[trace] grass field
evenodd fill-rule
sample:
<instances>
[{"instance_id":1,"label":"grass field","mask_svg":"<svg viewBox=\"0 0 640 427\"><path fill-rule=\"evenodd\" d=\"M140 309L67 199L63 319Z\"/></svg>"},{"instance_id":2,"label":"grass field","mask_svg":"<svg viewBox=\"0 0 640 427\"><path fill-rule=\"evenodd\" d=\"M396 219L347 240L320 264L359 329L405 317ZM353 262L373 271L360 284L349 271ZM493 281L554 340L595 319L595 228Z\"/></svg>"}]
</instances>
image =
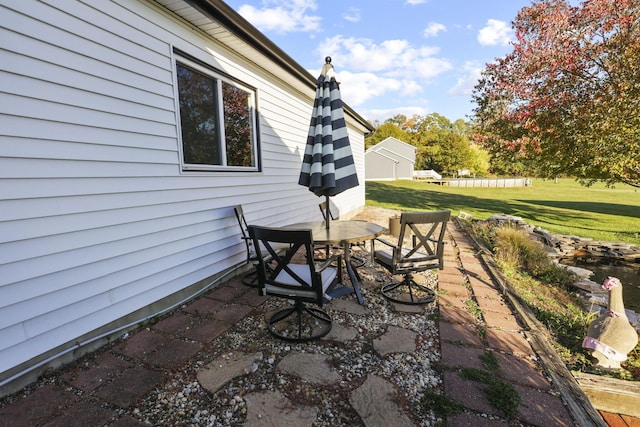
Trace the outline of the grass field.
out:
<instances>
[{"instance_id":1,"label":"grass field","mask_svg":"<svg viewBox=\"0 0 640 427\"><path fill-rule=\"evenodd\" d=\"M450 209L455 216L461 211L471 214L474 218L485 219L497 212L521 217L527 222L557 234L573 235L597 240L640 244L640 190L624 185L618 185L614 188L608 188L602 184L596 184L590 187L583 187L572 179L562 179L555 183L549 180L534 179L531 187L503 188L459 188L443 186L423 182L403 181L366 182L366 205L410 211L423 210Z\"/></svg>"}]
</instances>

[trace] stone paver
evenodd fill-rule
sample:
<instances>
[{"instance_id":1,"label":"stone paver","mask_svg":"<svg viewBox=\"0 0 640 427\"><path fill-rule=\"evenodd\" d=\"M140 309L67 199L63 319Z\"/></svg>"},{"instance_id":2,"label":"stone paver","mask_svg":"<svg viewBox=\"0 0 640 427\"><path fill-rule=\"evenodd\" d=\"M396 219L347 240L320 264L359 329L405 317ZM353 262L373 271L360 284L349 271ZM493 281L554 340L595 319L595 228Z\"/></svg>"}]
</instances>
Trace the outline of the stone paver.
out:
<instances>
[{"instance_id":1,"label":"stone paver","mask_svg":"<svg viewBox=\"0 0 640 427\"><path fill-rule=\"evenodd\" d=\"M508 331L504 331L497 329L486 329L486 338L489 345L492 349L496 349L507 353L528 356L535 355L529 343L521 333Z\"/></svg>"},{"instance_id":2,"label":"stone paver","mask_svg":"<svg viewBox=\"0 0 640 427\"><path fill-rule=\"evenodd\" d=\"M438 272L439 286L442 286L442 284L453 284L465 289L466 292L466 285L464 281L464 278L462 274L459 270L448 270L447 269Z\"/></svg>"},{"instance_id":3,"label":"stone paver","mask_svg":"<svg viewBox=\"0 0 640 427\"><path fill-rule=\"evenodd\" d=\"M254 292L247 292L243 294L239 297L234 300L234 303L247 305L253 307L257 307L264 303L269 297L264 296L260 296L257 291Z\"/></svg>"},{"instance_id":4,"label":"stone paver","mask_svg":"<svg viewBox=\"0 0 640 427\"><path fill-rule=\"evenodd\" d=\"M489 299L500 300L500 294L494 287L481 284L474 284L472 279L472 285L471 290L473 294L478 300L483 299Z\"/></svg>"},{"instance_id":5,"label":"stone paver","mask_svg":"<svg viewBox=\"0 0 640 427\"><path fill-rule=\"evenodd\" d=\"M166 337L160 333L152 332L151 330L145 329L129 337L120 345L116 349L116 351L126 356L138 359L143 359L150 354L156 351L164 344Z\"/></svg>"},{"instance_id":6,"label":"stone paver","mask_svg":"<svg viewBox=\"0 0 640 427\"><path fill-rule=\"evenodd\" d=\"M280 371L291 375L295 375L305 380L314 384L334 384L338 382L342 379L338 373L332 368L328 362L328 357L322 354L304 353L293 353L284 357L277 366Z\"/></svg>"},{"instance_id":7,"label":"stone paver","mask_svg":"<svg viewBox=\"0 0 640 427\"><path fill-rule=\"evenodd\" d=\"M412 426L414 424L405 414L397 403L397 393L395 388L387 381L383 378L374 375L370 375L362 386L353 391L350 398L351 403L360 416L366 427Z\"/></svg>"},{"instance_id":8,"label":"stone paver","mask_svg":"<svg viewBox=\"0 0 640 427\"><path fill-rule=\"evenodd\" d=\"M351 326L344 326L334 321L332 325L332 329L326 336L321 339L326 340L331 340L345 342L351 341L357 338L359 334L358 330Z\"/></svg>"},{"instance_id":9,"label":"stone paver","mask_svg":"<svg viewBox=\"0 0 640 427\"><path fill-rule=\"evenodd\" d=\"M468 324L475 324L477 321L473 314L470 313L466 308L450 307L440 307L440 316L441 320L447 322L451 323Z\"/></svg>"},{"instance_id":10,"label":"stone paver","mask_svg":"<svg viewBox=\"0 0 640 427\"><path fill-rule=\"evenodd\" d=\"M196 315L206 315L214 313L224 306L225 302L221 301L203 297L193 302L186 306L183 310L188 313Z\"/></svg>"},{"instance_id":11,"label":"stone paver","mask_svg":"<svg viewBox=\"0 0 640 427\"><path fill-rule=\"evenodd\" d=\"M183 334L186 338L205 343L207 343L213 340L228 330L232 325L229 323L214 319L205 319L203 322L192 327Z\"/></svg>"},{"instance_id":12,"label":"stone paver","mask_svg":"<svg viewBox=\"0 0 640 427\"><path fill-rule=\"evenodd\" d=\"M439 307L451 307L466 308L468 304L470 298L466 295L462 295L441 293L438 296L438 301Z\"/></svg>"},{"instance_id":13,"label":"stone paver","mask_svg":"<svg viewBox=\"0 0 640 427\"><path fill-rule=\"evenodd\" d=\"M117 357L109 353L105 353L97 358L88 369L80 369L73 371L69 371L62 376L63 380L72 385L85 392L90 392L96 389L107 381L119 375L125 370L134 366L129 362Z\"/></svg>"},{"instance_id":14,"label":"stone paver","mask_svg":"<svg viewBox=\"0 0 640 427\"><path fill-rule=\"evenodd\" d=\"M163 332L168 334L172 334L181 333L187 330L192 326L193 322L193 318L183 313L179 312L164 319L153 325L152 329Z\"/></svg>"},{"instance_id":15,"label":"stone paver","mask_svg":"<svg viewBox=\"0 0 640 427\"><path fill-rule=\"evenodd\" d=\"M267 392L248 393L244 398L247 404L247 415L244 427L303 427L312 426L317 417L318 409L313 407L299 405L289 400L281 393L277 391L267 391Z\"/></svg>"},{"instance_id":16,"label":"stone paver","mask_svg":"<svg viewBox=\"0 0 640 427\"><path fill-rule=\"evenodd\" d=\"M114 418L114 412L95 403L84 402L80 402L66 410L62 415L56 418L48 425L55 426L100 426L109 424L109 421Z\"/></svg>"},{"instance_id":17,"label":"stone paver","mask_svg":"<svg viewBox=\"0 0 640 427\"><path fill-rule=\"evenodd\" d=\"M205 297L225 302L231 302L235 300L246 292L247 292L247 289L231 286L225 285L216 289Z\"/></svg>"},{"instance_id":18,"label":"stone paver","mask_svg":"<svg viewBox=\"0 0 640 427\"><path fill-rule=\"evenodd\" d=\"M482 340L478 334L476 325L469 325L457 324L441 321L439 324L441 341L458 342L466 345L479 346L483 345Z\"/></svg>"},{"instance_id":19,"label":"stone paver","mask_svg":"<svg viewBox=\"0 0 640 427\"><path fill-rule=\"evenodd\" d=\"M497 294L498 290L495 286L489 275L483 272L481 276L476 273L471 273L468 275L469 283L472 289L488 293L488 296L493 296Z\"/></svg>"},{"instance_id":20,"label":"stone paver","mask_svg":"<svg viewBox=\"0 0 640 427\"><path fill-rule=\"evenodd\" d=\"M495 312L487 310L483 310L482 315L487 327L492 327L510 331L521 331L522 328L517 321L513 315L509 313L503 313Z\"/></svg>"},{"instance_id":21,"label":"stone paver","mask_svg":"<svg viewBox=\"0 0 640 427\"><path fill-rule=\"evenodd\" d=\"M227 354L224 356L216 359L211 362L198 371L197 378L202 387L212 393L214 393L225 384L234 378L241 375L246 375L258 369L258 364L262 358L262 353L258 352L247 354L240 353L234 354Z\"/></svg>"},{"instance_id":22,"label":"stone paver","mask_svg":"<svg viewBox=\"0 0 640 427\"><path fill-rule=\"evenodd\" d=\"M476 300L478 304L482 310L491 311L511 315L512 311L510 307L498 296L497 298L491 297L480 297L476 296Z\"/></svg>"},{"instance_id":23,"label":"stone paver","mask_svg":"<svg viewBox=\"0 0 640 427\"><path fill-rule=\"evenodd\" d=\"M30 426L41 425L49 419L64 413L70 407L77 402L78 397L67 391L55 386L45 386L35 391L35 392L11 406L0 409L0 426L11 426L15 425L24 426Z\"/></svg>"},{"instance_id":24,"label":"stone paver","mask_svg":"<svg viewBox=\"0 0 640 427\"><path fill-rule=\"evenodd\" d=\"M467 288L462 282L462 277L460 282L439 281L438 288L439 293L445 293L451 295L457 295L468 296L469 292Z\"/></svg>"},{"instance_id":25,"label":"stone paver","mask_svg":"<svg viewBox=\"0 0 640 427\"><path fill-rule=\"evenodd\" d=\"M165 344L161 350L154 353L146 358L146 363L169 370L178 369L185 363L198 353L203 347L201 343L185 341L177 339L170 339Z\"/></svg>"},{"instance_id":26,"label":"stone paver","mask_svg":"<svg viewBox=\"0 0 640 427\"><path fill-rule=\"evenodd\" d=\"M490 404L483 390L484 386L479 383L461 378L457 372L445 372L443 381L445 394L446 395L464 404L464 406L472 410L482 413L496 415L500 415L500 412Z\"/></svg>"},{"instance_id":27,"label":"stone paver","mask_svg":"<svg viewBox=\"0 0 640 427\"><path fill-rule=\"evenodd\" d=\"M390 353L401 352L413 353L416 348L416 343L417 333L407 329L394 326L389 326L386 332L379 337L373 340L374 349L382 356Z\"/></svg>"},{"instance_id":28,"label":"stone paver","mask_svg":"<svg viewBox=\"0 0 640 427\"><path fill-rule=\"evenodd\" d=\"M442 360L445 365L452 368L461 368L459 367L482 369L483 367L482 361L480 358L485 352L484 348L467 347L442 341L441 346Z\"/></svg>"},{"instance_id":29,"label":"stone paver","mask_svg":"<svg viewBox=\"0 0 640 427\"><path fill-rule=\"evenodd\" d=\"M162 373L148 369L142 366L136 366L124 372L124 374L98 390L95 395L99 398L122 408L127 408L133 405L163 381L165 377Z\"/></svg>"},{"instance_id":30,"label":"stone paver","mask_svg":"<svg viewBox=\"0 0 640 427\"><path fill-rule=\"evenodd\" d=\"M233 304L222 307L212 315L217 319L230 324L236 323L248 315L253 309L253 307L241 304Z\"/></svg>"},{"instance_id":31,"label":"stone paver","mask_svg":"<svg viewBox=\"0 0 640 427\"><path fill-rule=\"evenodd\" d=\"M498 373L500 377L510 382L527 386L542 390L549 390L553 387L536 366L533 362L516 356L494 352L499 364Z\"/></svg>"},{"instance_id":32,"label":"stone paver","mask_svg":"<svg viewBox=\"0 0 640 427\"><path fill-rule=\"evenodd\" d=\"M367 312L366 307L357 303L357 300L350 298L336 298L327 304L327 308L339 311L356 315L365 315Z\"/></svg>"},{"instance_id":33,"label":"stone paver","mask_svg":"<svg viewBox=\"0 0 640 427\"><path fill-rule=\"evenodd\" d=\"M544 427L549 426L570 426L573 422L566 408L559 397L532 388L515 385L514 386L520 397L521 403L518 409L519 416L523 421L532 425Z\"/></svg>"}]
</instances>

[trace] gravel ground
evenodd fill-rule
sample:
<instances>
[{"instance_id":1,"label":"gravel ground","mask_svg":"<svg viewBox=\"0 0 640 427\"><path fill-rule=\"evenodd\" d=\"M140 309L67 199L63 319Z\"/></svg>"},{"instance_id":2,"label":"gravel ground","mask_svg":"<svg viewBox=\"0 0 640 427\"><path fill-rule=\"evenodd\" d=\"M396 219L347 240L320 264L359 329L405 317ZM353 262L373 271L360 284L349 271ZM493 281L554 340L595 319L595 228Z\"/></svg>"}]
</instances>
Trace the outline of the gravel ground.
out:
<instances>
[{"instance_id":1,"label":"gravel ground","mask_svg":"<svg viewBox=\"0 0 640 427\"><path fill-rule=\"evenodd\" d=\"M358 332L358 338L347 343L325 340L304 344L292 344L275 339L267 333L264 314L280 306L282 300L270 299L255 312L238 323L234 328L215 340L197 361L156 391L132 412L136 418L155 425L180 425L219 426L242 425L247 409L243 395L254 391L279 390L297 405L318 407L321 411L315 426L357 426L363 424L349 403L350 393L363 383L368 375L375 374L390 380L401 392L401 403L419 426L432 426L438 421L430 410L424 410L420 400L425 390L439 390L442 383L441 374L434 368L440 358L437 324L434 320L437 307L431 304L420 314L398 314L379 293L380 282L389 278L388 274L377 266L361 269L366 308L364 316L335 310L329 310L335 324L354 327ZM201 388L196 378L197 370L224 354L262 352L262 360L254 366L254 372L249 375L235 378L213 395ZM277 365L287 355L295 352L304 352L327 355L342 379L338 385L314 385L278 371ZM417 349L413 354L397 353L381 356L373 349L372 340L382 334L390 324L418 332ZM390 216L398 212L380 208L368 208L355 218L375 222L386 227ZM424 272L421 279L434 285L438 277L432 272Z\"/></svg>"}]
</instances>

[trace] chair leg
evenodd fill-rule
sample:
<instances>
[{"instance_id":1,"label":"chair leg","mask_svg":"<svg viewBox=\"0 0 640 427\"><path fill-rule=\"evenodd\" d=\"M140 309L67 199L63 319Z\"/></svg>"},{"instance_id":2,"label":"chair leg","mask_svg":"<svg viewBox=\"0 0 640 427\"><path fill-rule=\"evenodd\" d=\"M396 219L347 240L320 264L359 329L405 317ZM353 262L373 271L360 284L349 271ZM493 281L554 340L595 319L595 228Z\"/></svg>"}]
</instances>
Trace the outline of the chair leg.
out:
<instances>
[{"instance_id":1,"label":"chair leg","mask_svg":"<svg viewBox=\"0 0 640 427\"><path fill-rule=\"evenodd\" d=\"M402 304L415 305L419 305L431 303L435 300L435 291L428 287L415 282L411 274L405 274L403 281L396 283L390 283L382 286L381 291L384 297L391 301Z\"/></svg>"},{"instance_id":2,"label":"chair leg","mask_svg":"<svg viewBox=\"0 0 640 427\"><path fill-rule=\"evenodd\" d=\"M306 342L318 339L326 335L330 332L332 325L332 319L326 312L318 308L309 306L300 301L296 301L294 305L285 309L275 312L268 320L268 330L274 336L283 340L293 342Z\"/></svg>"},{"instance_id":3,"label":"chair leg","mask_svg":"<svg viewBox=\"0 0 640 427\"><path fill-rule=\"evenodd\" d=\"M256 271L254 267L254 270L248 273L244 276L242 277L241 282L245 285L249 287L253 287L255 288L259 287L258 277L257 270Z\"/></svg>"},{"instance_id":4,"label":"chair leg","mask_svg":"<svg viewBox=\"0 0 640 427\"><path fill-rule=\"evenodd\" d=\"M243 284L249 287L258 288L260 287L259 282L257 269L259 264L254 264L253 269L249 273L245 274L241 280ZM269 264L265 265L267 272L271 272L272 270Z\"/></svg>"},{"instance_id":5,"label":"chair leg","mask_svg":"<svg viewBox=\"0 0 640 427\"><path fill-rule=\"evenodd\" d=\"M350 258L352 265L354 268L358 268L363 267L366 263L366 259L363 258L359 256L351 255L351 258Z\"/></svg>"}]
</instances>

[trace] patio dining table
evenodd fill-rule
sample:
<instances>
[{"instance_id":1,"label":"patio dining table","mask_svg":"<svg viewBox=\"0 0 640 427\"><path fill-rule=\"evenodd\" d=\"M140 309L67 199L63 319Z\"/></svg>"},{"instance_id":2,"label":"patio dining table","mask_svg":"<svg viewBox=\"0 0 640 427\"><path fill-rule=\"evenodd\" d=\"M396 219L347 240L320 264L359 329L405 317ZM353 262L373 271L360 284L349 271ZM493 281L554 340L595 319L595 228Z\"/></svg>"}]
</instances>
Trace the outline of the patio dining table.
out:
<instances>
[{"instance_id":1,"label":"patio dining table","mask_svg":"<svg viewBox=\"0 0 640 427\"><path fill-rule=\"evenodd\" d=\"M327 294L331 297L338 297L353 292L355 293L359 303L363 304L364 300L360 290L360 277L350 260L350 244L366 241L370 241L371 247L371 262L373 262L373 240L384 232L384 227L377 224L365 221L353 220L338 220L330 222L330 227L327 229L325 221L295 223L287 226L284 228L297 229L311 229L314 243L321 245L341 246L344 251L346 269L348 273L352 286L352 288L344 286L339 288L334 289Z\"/></svg>"}]
</instances>

